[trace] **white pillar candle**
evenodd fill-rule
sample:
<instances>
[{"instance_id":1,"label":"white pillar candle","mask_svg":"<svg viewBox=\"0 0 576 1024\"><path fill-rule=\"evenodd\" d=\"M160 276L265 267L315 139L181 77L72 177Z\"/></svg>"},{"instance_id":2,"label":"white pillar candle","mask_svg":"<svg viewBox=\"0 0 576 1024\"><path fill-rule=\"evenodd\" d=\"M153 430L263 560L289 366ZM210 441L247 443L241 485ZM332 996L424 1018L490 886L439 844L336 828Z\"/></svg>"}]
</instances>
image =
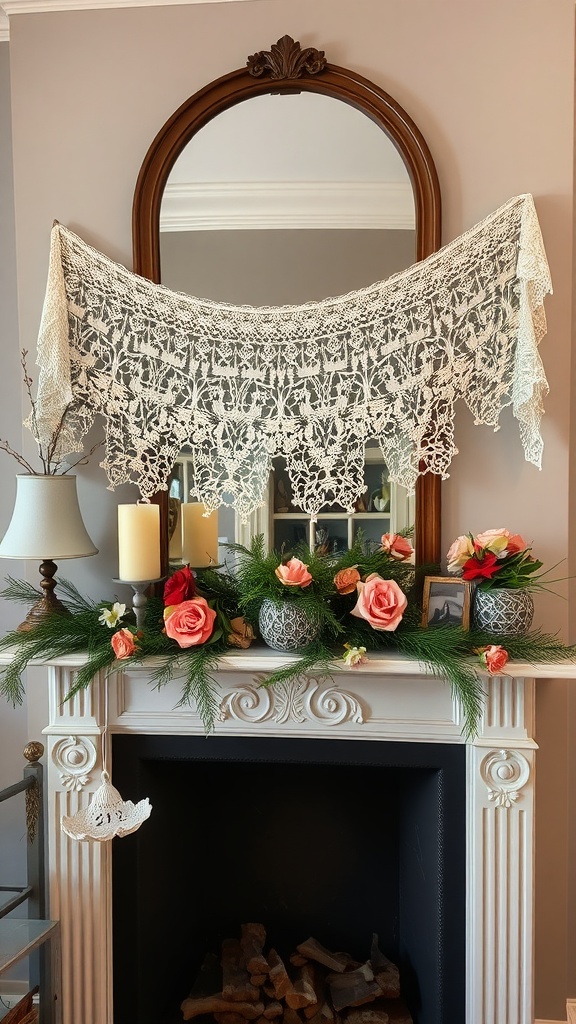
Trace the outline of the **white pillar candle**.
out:
<instances>
[{"instance_id":1,"label":"white pillar candle","mask_svg":"<svg viewBox=\"0 0 576 1024\"><path fill-rule=\"evenodd\" d=\"M193 502L188 502L181 505L182 529L182 560L195 568L207 567L211 563L218 564L218 514L214 510L209 516L205 516L205 507L203 503Z\"/></svg>"},{"instance_id":2,"label":"white pillar candle","mask_svg":"<svg viewBox=\"0 0 576 1024\"><path fill-rule=\"evenodd\" d=\"M160 578L160 529L159 506L151 503L139 503L137 504L119 504L118 509L118 531L119 579L131 582L154 580Z\"/></svg>"}]
</instances>

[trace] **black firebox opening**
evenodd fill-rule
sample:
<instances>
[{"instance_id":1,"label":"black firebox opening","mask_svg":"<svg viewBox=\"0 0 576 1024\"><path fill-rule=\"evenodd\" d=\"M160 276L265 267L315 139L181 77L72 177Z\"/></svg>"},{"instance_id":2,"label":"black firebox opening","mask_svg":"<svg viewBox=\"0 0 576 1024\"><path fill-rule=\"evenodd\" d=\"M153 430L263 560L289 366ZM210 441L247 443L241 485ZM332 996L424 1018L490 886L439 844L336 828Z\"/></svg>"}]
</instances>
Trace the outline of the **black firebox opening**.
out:
<instances>
[{"instance_id":1,"label":"black firebox opening","mask_svg":"<svg viewBox=\"0 0 576 1024\"><path fill-rule=\"evenodd\" d=\"M259 921L267 928L268 944L287 957L310 935L332 950L346 951L362 963L369 957L372 934L377 933L381 950L400 967L403 994L416 1024L463 1024L465 1008L465 747L458 745L335 740L228 737L113 736L113 780L125 799L151 798L152 815L134 835L113 841L114 1024L176 1024L181 1021L180 1003L187 996L206 953L219 953L222 939L239 937L241 923Z\"/></svg>"}]
</instances>

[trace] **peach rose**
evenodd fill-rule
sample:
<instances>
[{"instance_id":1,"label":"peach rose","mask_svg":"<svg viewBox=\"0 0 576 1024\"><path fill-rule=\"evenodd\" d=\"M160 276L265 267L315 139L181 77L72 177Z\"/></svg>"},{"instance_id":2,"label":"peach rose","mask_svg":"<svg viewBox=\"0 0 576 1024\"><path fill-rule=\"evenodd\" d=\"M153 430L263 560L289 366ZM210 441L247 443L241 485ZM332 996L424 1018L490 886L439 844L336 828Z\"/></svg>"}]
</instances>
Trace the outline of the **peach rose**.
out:
<instances>
[{"instance_id":1,"label":"peach rose","mask_svg":"<svg viewBox=\"0 0 576 1024\"><path fill-rule=\"evenodd\" d=\"M111 645L118 660L130 657L136 652L136 645L133 633L127 628L122 628L113 634L111 638Z\"/></svg>"},{"instance_id":2,"label":"peach rose","mask_svg":"<svg viewBox=\"0 0 576 1024\"><path fill-rule=\"evenodd\" d=\"M481 663L491 674L495 674L501 671L509 660L508 652L501 645L491 645L484 648L480 648L478 651Z\"/></svg>"},{"instance_id":3,"label":"peach rose","mask_svg":"<svg viewBox=\"0 0 576 1024\"><path fill-rule=\"evenodd\" d=\"M509 536L507 550L508 554L516 554L528 550L528 546L525 540L519 534L515 534Z\"/></svg>"},{"instance_id":4,"label":"peach rose","mask_svg":"<svg viewBox=\"0 0 576 1024\"><path fill-rule=\"evenodd\" d=\"M453 574L460 574L464 564L474 553L474 546L469 536L461 535L452 544L447 554L447 571Z\"/></svg>"},{"instance_id":5,"label":"peach rose","mask_svg":"<svg viewBox=\"0 0 576 1024\"><path fill-rule=\"evenodd\" d=\"M341 570L336 574L333 581L337 591L341 595L350 594L356 590L356 586L361 578L356 566L352 566Z\"/></svg>"},{"instance_id":6,"label":"peach rose","mask_svg":"<svg viewBox=\"0 0 576 1024\"><path fill-rule=\"evenodd\" d=\"M366 581L357 583L358 597L356 606L351 610L351 614L364 619L375 629L393 631L398 627L407 606L407 598L397 583L392 580L386 580L377 574L373 573L367 577Z\"/></svg>"},{"instance_id":7,"label":"peach rose","mask_svg":"<svg viewBox=\"0 0 576 1024\"><path fill-rule=\"evenodd\" d=\"M385 533L381 539L381 544L382 550L396 560L405 560L411 557L414 552L414 550L410 540L398 534Z\"/></svg>"},{"instance_id":8,"label":"peach rose","mask_svg":"<svg viewBox=\"0 0 576 1024\"><path fill-rule=\"evenodd\" d=\"M209 639L213 631L216 612L208 606L207 600L201 596L164 608L165 631L167 635L176 641L181 648L187 648L202 644Z\"/></svg>"},{"instance_id":9,"label":"peach rose","mask_svg":"<svg viewBox=\"0 0 576 1024\"><path fill-rule=\"evenodd\" d=\"M312 581L312 577L308 570L308 566L297 558L293 557L286 563L281 564L276 568L275 573L279 580L286 586L294 586L307 587Z\"/></svg>"}]
</instances>

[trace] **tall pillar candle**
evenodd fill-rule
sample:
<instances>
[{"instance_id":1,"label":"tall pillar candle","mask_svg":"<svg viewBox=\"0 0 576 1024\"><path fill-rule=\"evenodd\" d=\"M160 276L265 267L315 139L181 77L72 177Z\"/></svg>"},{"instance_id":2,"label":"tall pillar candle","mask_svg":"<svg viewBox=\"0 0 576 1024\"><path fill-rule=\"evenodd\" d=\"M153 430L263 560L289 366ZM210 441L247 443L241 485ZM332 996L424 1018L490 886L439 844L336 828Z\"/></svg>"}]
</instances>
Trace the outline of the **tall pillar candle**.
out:
<instances>
[{"instance_id":1,"label":"tall pillar candle","mask_svg":"<svg viewBox=\"0 0 576 1024\"><path fill-rule=\"evenodd\" d=\"M218 515L216 511L211 512L209 516L205 516L205 507L203 503L188 502L181 505L182 527L182 561L194 567L199 568L218 563Z\"/></svg>"},{"instance_id":2,"label":"tall pillar candle","mask_svg":"<svg viewBox=\"0 0 576 1024\"><path fill-rule=\"evenodd\" d=\"M139 502L138 504L119 504L118 509L118 533L119 579L129 582L156 580L160 577L160 530L159 505Z\"/></svg>"}]
</instances>

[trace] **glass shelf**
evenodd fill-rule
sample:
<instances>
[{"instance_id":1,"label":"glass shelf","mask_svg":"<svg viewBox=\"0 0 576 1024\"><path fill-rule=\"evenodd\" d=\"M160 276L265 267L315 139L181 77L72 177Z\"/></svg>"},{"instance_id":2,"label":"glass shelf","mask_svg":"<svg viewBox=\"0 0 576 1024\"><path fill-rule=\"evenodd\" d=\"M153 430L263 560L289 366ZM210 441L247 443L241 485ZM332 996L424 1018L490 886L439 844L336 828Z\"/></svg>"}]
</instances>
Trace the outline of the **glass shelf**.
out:
<instances>
[{"instance_id":1,"label":"glass shelf","mask_svg":"<svg viewBox=\"0 0 576 1024\"><path fill-rule=\"evenodd\" d=\"M0 921L0 972L11 967L48 940L58 937L59 923L55 921L41 920L15 919L5 918Z\"/></svg>"}]
</instances>

